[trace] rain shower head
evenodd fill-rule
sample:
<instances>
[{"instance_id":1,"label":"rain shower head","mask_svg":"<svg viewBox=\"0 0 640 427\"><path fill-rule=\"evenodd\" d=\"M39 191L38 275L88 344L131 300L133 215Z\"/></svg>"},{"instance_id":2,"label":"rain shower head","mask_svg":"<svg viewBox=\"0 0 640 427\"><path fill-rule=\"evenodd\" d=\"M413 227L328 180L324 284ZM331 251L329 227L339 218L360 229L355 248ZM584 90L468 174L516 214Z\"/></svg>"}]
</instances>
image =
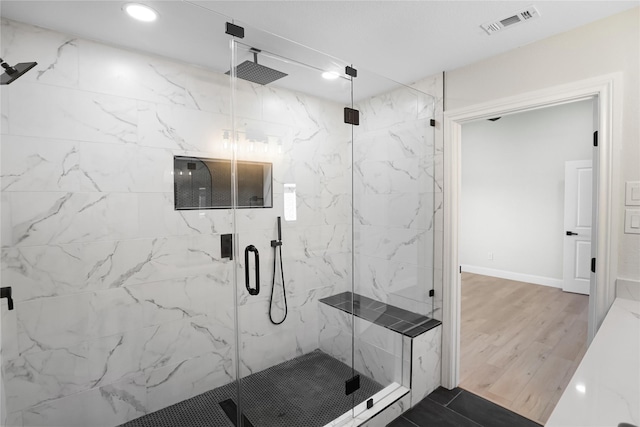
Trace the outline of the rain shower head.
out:
<instances>
[{"instance_id":1,"label":"rain shower head","mask_svg":"<svg viewBox=\"0 0 640 427\"><path fill-rule=\"evenodd\" d=\"M19 63L12 67L0 58L0 64L5 71L0 77L0 84L5 85L11 83L31 69L37 65L37 62Z\"/></svg>"},{"instance_id":2,"label":"rain shower head","mask_svg":"<svg viewBox=\"0 0 640 427\"><path fill-rule=\"evenodd\" d=\"M253 48L251 50L254 56L254 61L247 60L235 67L237 77L257 84L264 85L271 83L288 75L287 74L265 66L258 64L257 56L260 50ZM229 75L231 71L224 73Z\"/></svg>"}]
</instances>

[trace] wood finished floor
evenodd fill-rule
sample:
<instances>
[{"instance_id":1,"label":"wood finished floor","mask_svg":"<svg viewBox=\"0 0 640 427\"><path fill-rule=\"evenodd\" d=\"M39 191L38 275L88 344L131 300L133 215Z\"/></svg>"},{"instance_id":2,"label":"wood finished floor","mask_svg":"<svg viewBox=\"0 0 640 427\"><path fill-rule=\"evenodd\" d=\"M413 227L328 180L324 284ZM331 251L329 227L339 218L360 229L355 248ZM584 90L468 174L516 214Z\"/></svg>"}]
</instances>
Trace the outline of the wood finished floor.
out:
<instances>
[{"instance_id":1,"label":"wood finished floor","mask_svg":"<svg viewBox=\"0 0 640 427\"><path fill-rule=\"evenodd\" d=\"M460 387L541 424L545 424L576 369L586 350L588 296L564 292L560 289L467 273L462 274L461 366Z\"/></svg>"}]
</instances>

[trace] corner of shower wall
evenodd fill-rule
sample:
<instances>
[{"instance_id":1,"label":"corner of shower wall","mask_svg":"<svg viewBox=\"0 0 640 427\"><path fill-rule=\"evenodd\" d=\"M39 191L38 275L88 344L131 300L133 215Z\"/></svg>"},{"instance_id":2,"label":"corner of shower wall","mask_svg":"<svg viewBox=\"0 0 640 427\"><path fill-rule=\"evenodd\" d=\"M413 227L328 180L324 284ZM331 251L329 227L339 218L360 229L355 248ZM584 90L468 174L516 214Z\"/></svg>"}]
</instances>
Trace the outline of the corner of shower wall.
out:
<instances>
[{"instance_id":1,"label":"corner of shower wall","mask_svg":"<svg viewBox=\"0 0 640 427\"><path fill-rule=\"evenodd\" d=\"M356 102L361 114L361 123L354 140L354 210L356 230L355 252L356 291L375 299L432 318L435 298L430 295L438 275L438 255L440 251L438 223L442 217L438 197L441 187L437 181L439 154L431 121L434 117L435 100L429 95L402 85L396 89Z\"/></svg>"}]
</instances>

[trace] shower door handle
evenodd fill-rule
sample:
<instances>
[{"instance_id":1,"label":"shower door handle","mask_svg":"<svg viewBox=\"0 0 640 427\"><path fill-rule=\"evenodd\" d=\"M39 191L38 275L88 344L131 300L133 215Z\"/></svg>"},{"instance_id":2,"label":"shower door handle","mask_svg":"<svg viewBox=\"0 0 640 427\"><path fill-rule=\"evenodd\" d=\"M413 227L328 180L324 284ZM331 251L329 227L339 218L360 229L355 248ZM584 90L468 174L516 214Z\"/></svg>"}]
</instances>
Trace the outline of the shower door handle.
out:
<instances>
[{"instance_id":1,"label":"shower door handle","mask_svg":"<svg viewBox=\"0 0 640 427\"><path fill-rule=\"evenodd\" d=\"M260 290L259 264L259 253L257 249L254 245L248 245L245 249L245 280L246 288L250 295L258 295ZM253 252L255 259L255 288L250 287L249 261L249 252Z\"/></svg>"}]
</instances>

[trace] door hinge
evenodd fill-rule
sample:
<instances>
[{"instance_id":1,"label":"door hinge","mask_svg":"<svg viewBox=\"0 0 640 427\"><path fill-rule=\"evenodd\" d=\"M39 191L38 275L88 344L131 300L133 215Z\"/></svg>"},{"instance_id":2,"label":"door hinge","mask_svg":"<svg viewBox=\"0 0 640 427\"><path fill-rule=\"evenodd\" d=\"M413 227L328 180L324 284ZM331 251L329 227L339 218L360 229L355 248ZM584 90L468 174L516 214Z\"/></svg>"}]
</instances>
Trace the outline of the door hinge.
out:
<instances>
[{"instance_id":1,"label":"door hinge","mask_svg":"<svg viewBox=\"0 0 640 427\"><path fill-rule=\"evenodd\" d=\"M435 291L432 289L430 290L429 291L429 296L432 297L435 295Z\"/></svg>"},{"instance_id":2,"label":"door hinge","mask_svg":"<svg viewBox=\"0 0 640 427\"><path fill-rule=\"evenodd\" d=\"M232 35L232 36L240 38L244 38L244 28L242 27L229 22L227 22L226 25L226 34Z\"/></svg>"},{"instance_id":3,"label":"door hinge","mask_svg":"<svg viewBox=\"0 0 640 427\"><path fill-rule=\"evenodd\" d=\"M459 272L461 275L462 271L461 266L459 266Z\"/></svg>"},{"instance_id":4,"label":"door hinge","mask_svg":"<svg viewBox=\"0 0 640 427\"><path fill-rule=\"evenodd\" d=\"M345 382L345 395L349 395L356 391L360 388L360 375L357 375L346 381Z\"/></svg>"},{"instance_id":5,"label":"door hinge","mask_svg":"<svg viewBox=\"0 0 640 427\"><path fill-rule=\"evenodd\" d=\"M596 147L598 146L598 131L594 131L593 136L593 146Z\"/></svg>"},{"instance_id":6,"label":"door hinge","mask_svg":"<svg viewBox=\"0 0 640 427\"><path fill-rule=\"evenodd\" d=\"M430 125L431 127L435 127L436 125L436 120L434 119L430 119Z\"/></svg>"},{"instance_id":7,"label":"door hinge","mask_svg":"<svg viewBox=\"0 0 640 427\"><path fill-rule=\"evenodd\" d=\"M357 78L357 70L354 68L350 66L346 66L345 69L345 73L350 76L355 78L356 76Z\"/></svg>"},{"instance_id":8,"label":"door hinge","mask_svg":"<svg viewBox=\"0 0 640 427\"><path fill-rule=\"evenodd\" d=\"M596 272L596 258L592 258L591 261L591 272L594 273Z\"/></svg>"},{"instance_id":9,"label":"door hinge","mask_svg":"<svg viewBox=\"0 0 640 427\"><path fill-rule=\"evenodd\" d=\"M344 107L344 121L346 124L359 125L359 111L348 107Z\"/></svg>"}]
</instances>

